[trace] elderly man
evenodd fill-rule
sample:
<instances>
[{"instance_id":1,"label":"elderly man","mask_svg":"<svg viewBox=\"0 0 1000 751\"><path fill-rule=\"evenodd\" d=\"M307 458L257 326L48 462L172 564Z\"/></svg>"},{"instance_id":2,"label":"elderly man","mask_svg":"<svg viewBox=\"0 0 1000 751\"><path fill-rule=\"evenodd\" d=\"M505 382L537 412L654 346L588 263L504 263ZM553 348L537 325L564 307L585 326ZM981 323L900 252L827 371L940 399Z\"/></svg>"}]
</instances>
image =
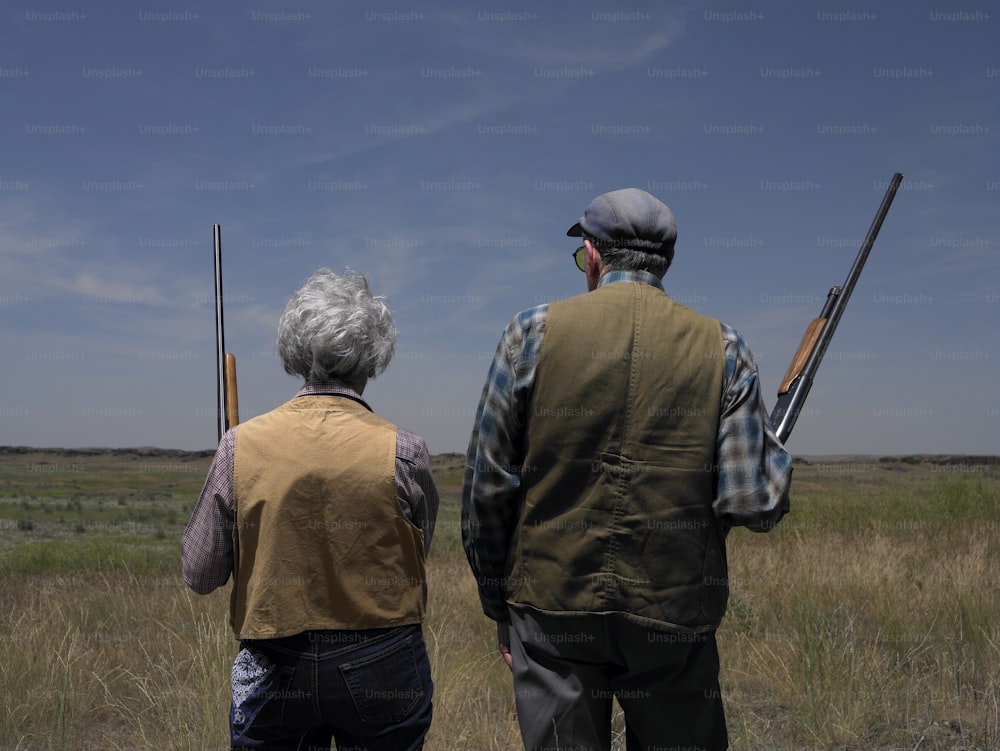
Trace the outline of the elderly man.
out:
<instances>
[{"instance_id":1,"label":"elderly man","mask_svg":"<svg viewBox=\"0 0 1000 751\"><path fill-rule=\"evenodd\" d=\"M609 749L612 696L624 710L628 750L660 748L723 749L729 745L718 681L719 664L715 636L728 600L725 536L734 525L767 532L786 513L792 462L768 424L752 354L734 328L674 303L660 284L674 256L676 225L670 208L643 190L624 188L595 198L567 234L584 240L574 255L590 292L520 312L506 327L488 374L467 455L462 505L464 544L486 616L497 622L500 650L513 672L518 717L525 749Z\"/></svg>"},{"instance_id":2,"label":"elderly man","mask_svg":"<svg viewBox=\"0 0 1000 751\"><path fill-rule=\"evenodd\" d=\"M366 278L319 269L289 300L279 320L277 348L287 373L301 377L305 383L292 400L225 433L182 541L183 579L194 591L205 595L233 578L230 607L231 626L242 644L232 670L231 744L233 749L330 749L332 737L340 748L392 751L421 748L432 717L432 681L422 630L426 601L425 561L439 504L425 440L376 416L361 397L368 379L385 370L394 352L396 328L384 299L371 296Z\"/></svg>"}]
</instances>

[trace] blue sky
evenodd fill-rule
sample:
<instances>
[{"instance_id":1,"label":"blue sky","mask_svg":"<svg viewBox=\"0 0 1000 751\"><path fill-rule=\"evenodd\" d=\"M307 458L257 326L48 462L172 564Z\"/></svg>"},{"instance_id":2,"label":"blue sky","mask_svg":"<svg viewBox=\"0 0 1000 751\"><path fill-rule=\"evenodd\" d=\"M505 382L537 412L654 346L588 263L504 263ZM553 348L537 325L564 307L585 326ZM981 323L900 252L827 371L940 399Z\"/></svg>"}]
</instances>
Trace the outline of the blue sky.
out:
<instances>
[{"instance_id":1,"label":"blue sky","mask_svg":"<svg viewBox=\"0 0 1000 751\"><path fill-rule=\"evenodd\" d=\"M365 2L6 4L0 26L0 317L0 445L214 447L215 356L212 224L222 224L227 348L236 355L243 420L289 399L299 384L282 371L273 351L276 320L290 293L318 266L361 271L389 299L401 332L394 363L365 391L376 412L425 436L433 453L464 451L489 362L505 323L520 309L585 291L565 233L594 195L627 186L646 188L672 207L680 224L677 254L664 286L675 299L740 329L756 354L768 408L808 321L818 314L830 286L843 282L894 171L906 176L788 445L797 454L1000 453L998 200L1000 196L998 16L987 2L774 3L399 3Z\"/></svg>"}]
</instances>

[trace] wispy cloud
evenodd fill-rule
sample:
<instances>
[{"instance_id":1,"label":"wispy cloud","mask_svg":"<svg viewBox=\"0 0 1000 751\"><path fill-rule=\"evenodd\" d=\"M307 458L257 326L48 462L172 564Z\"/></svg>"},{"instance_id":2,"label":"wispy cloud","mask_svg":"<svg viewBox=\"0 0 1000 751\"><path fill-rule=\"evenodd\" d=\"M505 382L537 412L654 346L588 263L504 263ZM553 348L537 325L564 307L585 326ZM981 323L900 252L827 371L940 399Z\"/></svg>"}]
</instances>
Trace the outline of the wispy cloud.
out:
<instances>
[{"instance_id":1,"label":"wispy cloud","mask_svg":"<svg viewBox=\"0 0 1000 751\"><path fill-rule=\"evenodd\" d=\"M78 274L67 284L67 290L79 295L84 302L95 302L129 304L164 305L166 300L158 289L150 285L132 283L99 278L97 274L85 271Z\"/></svg>"}]
</instances>

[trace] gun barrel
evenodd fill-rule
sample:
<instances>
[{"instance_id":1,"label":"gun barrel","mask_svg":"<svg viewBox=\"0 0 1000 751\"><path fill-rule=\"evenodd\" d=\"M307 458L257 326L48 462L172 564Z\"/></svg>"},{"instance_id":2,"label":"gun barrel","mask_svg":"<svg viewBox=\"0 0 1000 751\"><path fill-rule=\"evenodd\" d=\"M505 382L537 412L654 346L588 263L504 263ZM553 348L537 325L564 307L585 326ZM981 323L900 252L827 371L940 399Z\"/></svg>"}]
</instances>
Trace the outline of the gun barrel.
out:
<instances>
[{"instance_id":1,"label":"gun barrel","mask_svg":"<svg viewBox=\"0 0 1000 751\"><path fill-rule=\"evenodd\" d=\"M902 173L895 173L889 185L876 215L837 298L829 317L832 325L830 337L836 327L856 284L859 277L903 178Z\"/></svg>"},{"instance_id":2,"label":"gun barrel","mask_svg":"<svg viewBox=\"0 0 1000 751\"><path fill-rule=\"evenodd\" d=\"M843 285L831 289L819 318L812 322L779 388L778 400L770 417L778 439L784 442L790 434L812 385L813 381L881 227L903 178L902 173L895 173L883 198L882 202Z\"/></svg>"},{"instance_id":3,"label":"gun barrel","mask_svg":"<svg viewBox=\"0 0 1000 751\"><path fill-rule=\"evenodd\" d=\"M226 428L225 361L224 323L223 306L222 264L221 257L221 228L220 224L214 224L214 253L216 316L217 384L216 404L218 437L220 443Z\"/></svg>"}]
</instances>

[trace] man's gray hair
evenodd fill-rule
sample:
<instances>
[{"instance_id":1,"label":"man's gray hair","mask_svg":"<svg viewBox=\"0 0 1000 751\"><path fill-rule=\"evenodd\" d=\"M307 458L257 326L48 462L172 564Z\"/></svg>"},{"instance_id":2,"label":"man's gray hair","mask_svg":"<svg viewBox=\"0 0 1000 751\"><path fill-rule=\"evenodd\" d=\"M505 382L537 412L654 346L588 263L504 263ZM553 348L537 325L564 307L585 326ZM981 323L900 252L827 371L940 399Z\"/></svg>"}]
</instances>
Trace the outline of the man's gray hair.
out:
<instances>
[{"instance_id":1,"label":"man's gray hair","mask_svg":"<svg viewBox=\"0 0 1000 751\"><path fill-rule=\"evenodd\" d=\"M587 236L598 250L605 271L629 271L642 270L647 271L662 279L671 264L671 260L659 253L644 252L630 248L618 247L597 239Z\"/></svg>"},{"instance_id":2,"label":"man's gray hair","mask_svg":"<svg viewBox=\"0 0 1000 751\"><path fill-rule=\"evenodd\" d=\"M343 380L352 383L361 383L383 372L392 358L398 331L384 297L372 296L366 277L349 271L344 275L338 275L329 269L320 268L290 298L278 322L277 350L287 373L300 376L307 381Z\"/></svg>"}]
</instances>

